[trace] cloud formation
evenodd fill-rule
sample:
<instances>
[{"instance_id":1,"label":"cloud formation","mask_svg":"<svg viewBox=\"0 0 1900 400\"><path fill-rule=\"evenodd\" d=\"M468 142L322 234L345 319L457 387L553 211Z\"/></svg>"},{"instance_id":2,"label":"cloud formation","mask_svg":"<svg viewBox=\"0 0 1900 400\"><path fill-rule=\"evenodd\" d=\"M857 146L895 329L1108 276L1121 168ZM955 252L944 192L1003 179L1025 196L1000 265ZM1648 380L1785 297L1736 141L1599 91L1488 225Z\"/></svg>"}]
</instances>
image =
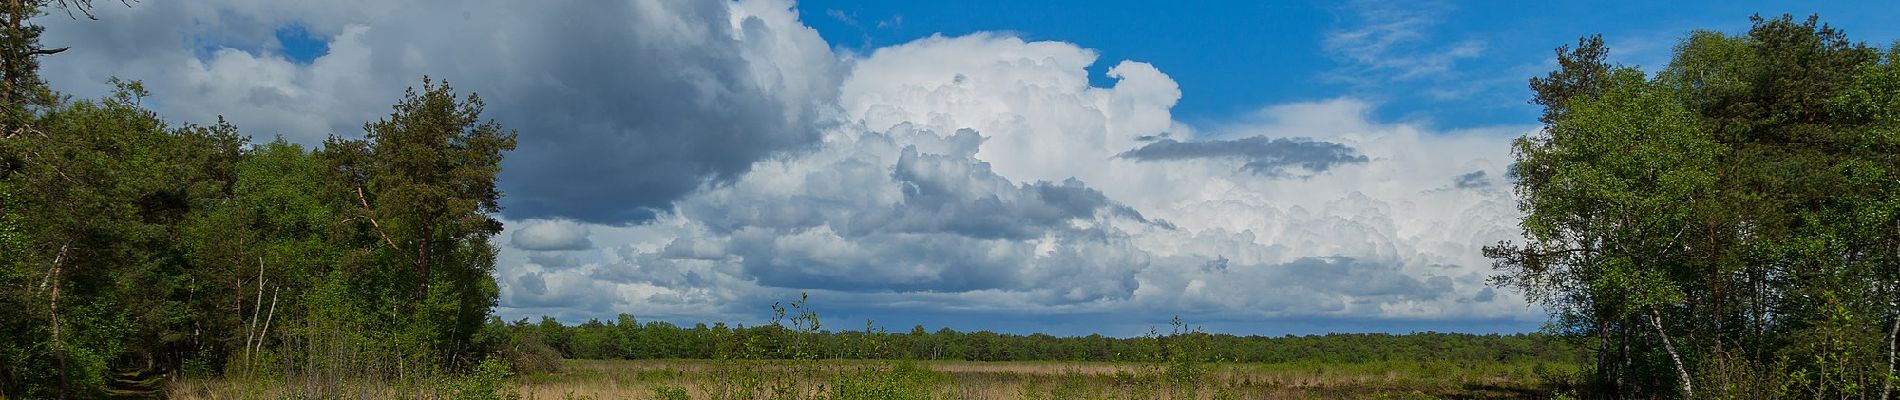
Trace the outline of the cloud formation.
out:
<instances>
[{"instance_id":1,"label":"cloud formation","mask_svg":"<svg viewBox=\"0 0 1900 400\"><path fill-rule=\"evenodd\" d=\"M1356 1L1342 7L1349 24L1326 33L1322 44L1327 52L1345 63L1334 78L1364 84L1387 80L1400 81L1440 77L1452 71L1452 66L1460 60L1476 57L1485 51L1485 42L1474 38L1446 44L1434 43L1431 30L1442 23L1445 16L1451 9L1450 5L1431 1L1399 4L1367 1Z\"/></svg>"},{"instance_id":2,"label":"cloud formation","mask_svg":"<svg viewBox=\"0 0 1900 400\"><path fill-rule=\"evenodd\" d=\"M91 44L49 63L49 79L78 88L114 75L147 81L161 114L188 121L206 121L221 111L249 132L274 133L309 144L332 132L350 137L425 71L485 97L493 117L522 132L520 149L504 164L505 218L497 275L506 319L547 313L570 321L624 312L655 319L755 321L765 305L808 291L849 317L902 325L958 316L1035 321L1050 316L1100 315L1099 328L1173 314L1207 322L1312 319L1391 321L1541 318L1510 294L1486 288L1480 246L1516 236L1514 201L1502 190L1442 190L1487 185L1484 171L1504 171L1513 130L1445 131L1370 117L1375 104L1349 97L1268 106L1226 125L1192 126L1174 120L1171 110L1184 94L1172 78L1152 64L1125 60L1110 65L1107 86L1092 86L1088 70L1099 53L1072 43L1028 40L1002 33L928 37L862 54L836 54L784 2L392 3L267 7L238 0L218 0L179 6L102 10L102 19L126 20L49 39ZM292 23L329 40L329 52L306 63L285 57L270 33ZM1376 53L1404 46L1407 23L1338 37L1347 48ZM480 33L441 26L480 26Z\"/></svg>"},{"instance_id":3,"label":"cloud formation","mask_svg":"<svg viewBox=\"0 0 1900 400\"><path fill-rule=\"evenodd\" d=\"M1145 161L1165 161L1207 158L1229 158L1243 161L1242 169L1265 176L1274 177L1290 176L1298 169L1310 174L1322 173L1339 164L1364 163L1369 160L1351 148L1337 143L1320 142L1302 138L1269 138L1257 136L1233 140L1216 140L1193 142L1181 142L1170 139L1162 139L1133 150L1122 153L1119 157Z\"/></svg>"},{"instance_id":4,"label":"cloud formation","mask_svg":"<svg viewBox=\"0 0 1900 400\"><path fill-rule=\"evenodd\" d=\"M1195 129L1172 121L1167 110L1181 94L1166 75L1141 62L1119 62L1112 87L1090 87L1084 77L1096 54L1071 44L978 33L961 37L933 37L877 51L855 62L840 91L843 122L826 130L814 150L762 161L728 184L699 191L676 202L676 211L644 226L597 228L597 235L628 238L572 271L529 265L501 273L573 276L569 289L615 293L608 308L645 315L749 315L747 308L813 290L815 297L852 306L844 312L894 323L949 314L1008 315L1138 315L1180 313L1202 321L1251 321L1292 318L1395 319L1535 318L1528 310L1483 285L1487 270L1477 247L1514 235L1513 202L1501 191L1444 191L1445 177L1502 167L1509 135L1498 132L1436 132L1370 121L1367 102L1345 99L1273 106L1198 140ZM531 287L504 287L507 309L541 310ZM1324 172L1309 179L1285 180L1263 175L1266 170Z\"/></svg>"}]
</instances>

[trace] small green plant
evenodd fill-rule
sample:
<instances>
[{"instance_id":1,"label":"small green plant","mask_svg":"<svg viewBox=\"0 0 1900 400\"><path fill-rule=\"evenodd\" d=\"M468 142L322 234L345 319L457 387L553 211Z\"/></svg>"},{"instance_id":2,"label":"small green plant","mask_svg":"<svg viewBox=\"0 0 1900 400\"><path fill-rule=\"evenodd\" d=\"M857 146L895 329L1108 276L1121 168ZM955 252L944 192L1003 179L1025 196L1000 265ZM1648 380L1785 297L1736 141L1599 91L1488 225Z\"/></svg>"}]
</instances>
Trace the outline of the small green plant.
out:
<instances>
[{"instance_id":1,"label":"small green plant","mask_svg":"<svg viewBox=\"0 0 1900 400\"><path fill-rule=\"evenodd\" d=\"M854 372L838 375L831 380L831 390L826 398L830 400L926 400L931 398L937 386L948 379L946 375L925 369L910 361L901 361L884 370L875 365L861 367Z\"/></svg>"},{"instance_id":2,"label":"small green plant","mask_svg":"<svg viewBox=\"0 0 1900 400\"><path fill-rule=\"evenodd\" d=\"M491 357L484 360L466 375L449 380L450 385L445 392L448 398L463 400L518 400L521 396L507 379L511 374L509 365L498 357Z\"/></svg>"},{"instance_id":3,"label":"small green plant","mask_svg":"<svg viewBox=\"0 0 1900 400\"><path fill-rule=\"evenodd\" d=\"M653 399L658 400L692 400L685 389L677 386L669 385L661 385L653 388Z\"/></svg>"}]
</instances>

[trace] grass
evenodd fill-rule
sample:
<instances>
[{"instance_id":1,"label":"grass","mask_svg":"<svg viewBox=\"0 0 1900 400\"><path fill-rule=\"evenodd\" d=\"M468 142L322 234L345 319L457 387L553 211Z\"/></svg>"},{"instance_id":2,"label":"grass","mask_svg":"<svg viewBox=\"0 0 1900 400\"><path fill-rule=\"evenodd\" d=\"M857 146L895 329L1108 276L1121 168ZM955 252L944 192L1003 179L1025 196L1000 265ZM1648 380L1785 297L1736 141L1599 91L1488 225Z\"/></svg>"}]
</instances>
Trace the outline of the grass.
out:
<instances>
[{"instance_id":1,"label":"grass","mask_svg":"<svg viewBox=\"0 0 1900 400\"><path fill-rule=\"evenodd\" d=\"M566 360L559 372L511 376L501 385L503 393L523 399L952 399L1020 399L1043 400L1102 399L1472 399L1550 399L1551 377L1575 376L1575 366L1533 363L1470 363L1427 361L1390 361L1359 363L1302 362L1267 364L1213 364L1197 377L1184 380L1153 363L1076 362L867 361L841 360L799 361L771 360ZM337 398L489 398L467 395L461 384L392 385L380 382L333 382L315 391L291 379L182 379L168 384L167 397L189 399L236 399L306 397ZM475 378L475 386L493 386Z\"/></svg>"},{"instance_id":2,"label":"grass","mask_svg":"<svg viewBox=\"0 0 1900 400\"><path fill-rule=\"evenodd\" d=\"M931 399L1202 399L1465 398L1488 399L1547 398L1547 377L1575 373L1575 367L1543 364L1420 362L1221 364L1192 382L1172 384L1154 364L1090 362L999 362L923 361L911 363L836 361L569 360L561 372L515 377L516 384L525 399L652 399L781 398L910 398L895 392L878 392L866 397L842 392L855 382L895 375L908 375L893 384L908 393ZM751 395L734 395L734 370L760 379ZM792 396L773 396L776 387Z\"/></svg>"}]
</instances>

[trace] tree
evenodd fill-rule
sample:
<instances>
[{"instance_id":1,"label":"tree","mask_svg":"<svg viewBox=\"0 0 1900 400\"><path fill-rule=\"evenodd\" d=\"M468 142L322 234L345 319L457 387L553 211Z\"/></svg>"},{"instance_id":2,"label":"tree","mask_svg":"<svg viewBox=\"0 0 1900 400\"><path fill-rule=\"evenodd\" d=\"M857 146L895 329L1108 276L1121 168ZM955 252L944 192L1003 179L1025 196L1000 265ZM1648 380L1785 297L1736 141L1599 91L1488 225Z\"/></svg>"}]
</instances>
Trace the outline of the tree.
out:
<instances>
[{"instance_id":1,"label":"tree","mask_svg":"<svg viewBox=\"0 0 1900 400\"><path fill-rule=\"evenodd\" d=\"M36 111L54 105L56 98L39 77L38 57L63 52L66 48L45 48L40 45L40 37L45 28L29 23L28 19L39 15L46 2L42 0L12 0L0 5L0 23L5 23L0 29L0 138L9 138L27 134Z\"/></svg>"},{"instance_id":2,"label":"tree","mask_svg":"<svg viewBox=\"0 0 1900 400\"><path fill-rule=\"evenodd\" d=\"M1900 304L1900 223L1894 211L1897 142L1892 132L1895 85L1891 55L1854 42L1812 17L1803 20L1753 17L1754 25L1744 37L1700 30L1683 40L1667 68L1652 77L1632 68L1606 67L1600 37L1580 39L1578 51L1558 50L1560 70L1531 83L1544 112L1545 130L1516 141L1514 173L1526 240L1486 248L1500 273L1492 282L1519 290L1551 311L1560 332L1596 341L1595 388L1610 396L1651 396L1671 385L1682 397L1775 397L1797 392L1815 396L1887 396L1900 323L1892 304Z\"/></svg>"},{"instance_id":3,"label":"tree","mask_svg":"<svg viewBox=\"0 0 1900 400\"><path fill-rule=\"evenodd\" d=\"M385 270L380 277L401 285L380 287L383 300L403 299L401 287L407 285L411 301L396 301L417 321L411 328L420 335L434 334L433 344L452 362L485 320L496 299L497 289L491 276L495 255L488 239L501 231L501 224L489 215L498 212L500 192L495 183L503 153L514 148L517 134L494 121L480 119L484 104L476 94L459 100L447 82L439 84L425 77L421 91L410 88L388 117L365 125L365 140L330 139L323 154L333 166L345 201L355 205L346 209L368 242L363 250L383 265L404 265L401 270Z\"/></svg>"},{"instance_id":4,"label":"tree","mask_svg":"<svg viewBox=\"0 0 1900 400\"><path fill-rule=\"evenodd\" d=\"M1570 98L1594 97L1601 92L1604 81L1612 68L1606 61L1608 51L1600 34L1580 38L1575 49L1563 45L1555 50L1559 69L1542 78L1531 77L1529 84L1535 94L1531 103L1546 107L1539 120L1545 124L1554 124L1568 111Z\"/></svg>"}]
</instances>

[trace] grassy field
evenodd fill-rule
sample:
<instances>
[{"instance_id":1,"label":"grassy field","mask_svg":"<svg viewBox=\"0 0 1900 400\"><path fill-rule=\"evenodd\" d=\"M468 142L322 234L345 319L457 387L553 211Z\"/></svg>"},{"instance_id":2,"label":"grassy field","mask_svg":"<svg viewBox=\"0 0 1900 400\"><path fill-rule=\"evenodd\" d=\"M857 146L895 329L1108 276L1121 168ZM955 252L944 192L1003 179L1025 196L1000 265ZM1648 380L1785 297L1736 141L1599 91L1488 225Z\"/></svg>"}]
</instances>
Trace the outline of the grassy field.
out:
<instances>
[{"instance_id":1,"label":"grassy field","mask_svg":"<svg viewBox=\"0 0 1900 400\"><path fill-rule=\"evenodd\" d=\"M680 394L694 399L769 398L774 391L785 391L811 398L853 389L846 386L867 386L856 381L903 387L902 393L868 398L986 399L1122 399L1233 398L1238 399L1437 398L1509 399L1549 398L1547 377L1574 373L1574 367L1550 364L1387 362L1344 364L1313 363L1209 365L1195 377L1182 377L1151 364L1078 362L981 362L947 361L892 362L834 361L794 362L776 361L638 360L569 360L562 371L512 378L525 399L568 399L679 398Z\"/></svg>"}]
</instances>

